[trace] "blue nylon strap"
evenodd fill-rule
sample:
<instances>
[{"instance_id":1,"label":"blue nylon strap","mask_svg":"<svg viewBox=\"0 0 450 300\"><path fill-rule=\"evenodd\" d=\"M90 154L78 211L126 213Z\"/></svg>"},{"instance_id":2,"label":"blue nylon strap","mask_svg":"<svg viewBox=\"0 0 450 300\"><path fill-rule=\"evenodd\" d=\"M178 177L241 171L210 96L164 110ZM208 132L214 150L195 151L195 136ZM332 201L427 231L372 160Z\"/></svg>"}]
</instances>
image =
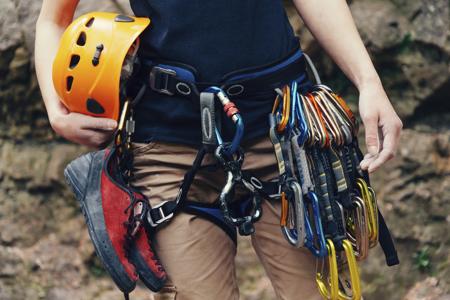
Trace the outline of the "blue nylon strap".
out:
<instances>
[{"instance_id":1,"label":"blue nylon strap","mask_svg":"<svg viewBox=\"0 0 450 300\"><path fill-rule=\"evenodd\" d=\"M226 82L231 82L250 79L255 78L275 72L286 67L303 56L303 51L299 50L296 52L290 57L286 60L274 66L256 72L245 74L237 75L226 79ZM303 70L299 70L300 73Z\"/></svg>"}]
</instances>

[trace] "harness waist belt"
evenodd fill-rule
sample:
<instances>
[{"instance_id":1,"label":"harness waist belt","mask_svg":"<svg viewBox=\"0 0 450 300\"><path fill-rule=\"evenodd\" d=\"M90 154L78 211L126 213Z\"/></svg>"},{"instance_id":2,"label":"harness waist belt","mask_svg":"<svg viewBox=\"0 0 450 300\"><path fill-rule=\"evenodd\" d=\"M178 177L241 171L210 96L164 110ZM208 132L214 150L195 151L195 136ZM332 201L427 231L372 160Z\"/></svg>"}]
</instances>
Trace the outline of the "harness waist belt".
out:
<instances>
[{"instance_id":1,"label":"harness waist belt","mask_svg":"<svg viewBox=\"0 0 450 300\"><path fill-rule=\"evenodd\" d=\"M143 76L145 77L150 88L156 92L172 96L179 96L194 99L198 99L200 93L205 89L211 86L217 86L222 88L229 96L237 98L242 98L270 92L274 89L293 81L301 81L306 75L306 62L302 51L298 48L286 57L278 61L266 65L233 71L227 74L218 82L199 82L196 78L197 73L193 67L185 64L167 61L149 59L141 56Z\"/></svg>"}]
</instances>

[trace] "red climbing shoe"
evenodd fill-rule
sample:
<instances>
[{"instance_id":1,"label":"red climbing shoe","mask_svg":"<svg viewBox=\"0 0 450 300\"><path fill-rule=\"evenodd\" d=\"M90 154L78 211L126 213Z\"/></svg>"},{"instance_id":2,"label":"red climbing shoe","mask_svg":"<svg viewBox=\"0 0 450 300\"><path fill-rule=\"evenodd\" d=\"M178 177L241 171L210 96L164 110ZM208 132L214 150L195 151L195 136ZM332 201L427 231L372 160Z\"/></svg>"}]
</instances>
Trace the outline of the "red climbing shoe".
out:
<instances>
[{"instance_id":1,"label":"red climbing shoe","mask_svg":"<svg viewBox=\"0 0 450 300\"><path fill-rule=\"evenodd\" d=\"M139 220L144 211L139 214L139 209L147 207L148 201L142 194L130 190L123 184L118 167L118 159L115 148L96 152L91 152L76 159L66 167L64 174L76 197L79 202L88 227L89 234L98 256L106 269L120 290L127 294L135 288L136 282L139 277L149 289L156 292L162 288L166 280L166 274L152 248L144 228Z\"/></svg>"}]
</instances>

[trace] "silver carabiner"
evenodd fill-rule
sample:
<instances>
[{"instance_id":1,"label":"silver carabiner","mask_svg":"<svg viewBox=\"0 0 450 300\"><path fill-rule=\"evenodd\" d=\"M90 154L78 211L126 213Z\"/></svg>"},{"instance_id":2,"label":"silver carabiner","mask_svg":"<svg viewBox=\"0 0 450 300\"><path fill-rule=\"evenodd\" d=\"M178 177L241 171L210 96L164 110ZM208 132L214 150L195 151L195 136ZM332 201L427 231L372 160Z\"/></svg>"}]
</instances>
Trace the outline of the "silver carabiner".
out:
<instances>
[{"instance_id":1,"label":"silver carabiner","mask_svg":"<svg viewBox=\"0 0 450 300\"><path fill-rule=\"evenodd\" d=\"M284 224L281 225L282 232L288 242L292 245L298 248L303 247L305 243L306 236L305 223L304 208L303 197L301 187L299 183L295 181L290 181L289 186L292 190L293 196L293 201L287 200L291 207L288 210ZM294 228L289 228L288 224L292 224ZM292 219L288 216L293 216L293 219ZM293 208L293 210L290 209Z\"/></svg>"}]
</instances>

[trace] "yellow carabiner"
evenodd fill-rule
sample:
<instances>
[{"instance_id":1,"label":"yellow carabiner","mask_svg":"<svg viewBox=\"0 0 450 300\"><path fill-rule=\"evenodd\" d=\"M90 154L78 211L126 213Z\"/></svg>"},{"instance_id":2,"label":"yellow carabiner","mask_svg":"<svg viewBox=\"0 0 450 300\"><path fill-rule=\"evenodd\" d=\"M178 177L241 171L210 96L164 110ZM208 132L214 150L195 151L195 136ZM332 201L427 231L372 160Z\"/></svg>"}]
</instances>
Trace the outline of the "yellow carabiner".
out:
<instances>
[{"instance_id":1,"label":"yellow carabiner","mask_svg":"<svg viewBox=\"0 0 450 300\"><path fill-rule=\"evenodd\" d=\"M378 210L374 190L368 187L368 186L364 179L361 178L357 178L357 186L363 200L366 206L368 213L368 217L369 239L370 247L374 247L377 243L378 237Z\"/></svg>"},{"instance_id":2,"label":"yellow carabiner","mask_svg":"<svg viewBox=\"0 0 450 300\"><path fill-rule=\"evenodd\" d=\"M316 268L316 282L318 286L318 290L323 298L329 300L339 300L339 287L338 274L337 259L334 244L331 239L327 239L327 243L326 245L328 252L328 256L324 259L320 259L320 264L318 261ZM327 280L325 272L324 260L328 260L328 269L329 277ZM319 265L321 265L321 270L319 270Z\"/></svg>"},{"instance_id":3,"label":"yellow carabiner","mask_svg":"<svg viewBox=\"0 0 450 300\"><path fill-rule=\"evenodd\" d=\"M374 223L374 227L375 231L373 236L369 239L369 247L372 248L376 246L378 242L379 229L378 210L377 201L375 192L372 187L369 186L368 189L371 196L371 201L374 217L373 215Z\"/></svg>"},{"instance_id":4,"label":"yellow carabiner","mask_svg":"<svg viewBox=\"0 0 450 300\"><path fill-rule=\"evenodd\" d=\"M338 296L338 300L361 300L362 294L361 295L360 279L359 272L352 246L348 240L344 240L343 243L344 251L347 262L349 268L350 276L350 286L352 291L352 295L348 296L343 292L339 289Z\"/></svg>"},{"instance_id":5,"label":"yellow carabiner","mask_svg":"<svg viewBox=\"0 0 450 300\"><path fill-rule=\"evenodd\" d=\"M128 99L124 102L123 106L118 125L117 130L115 136L115 145L118 146L122 146L123 142L123 134L125 127L125 123L129 113L130 104L130 100Z\"/></svg>"}]
</instances>

